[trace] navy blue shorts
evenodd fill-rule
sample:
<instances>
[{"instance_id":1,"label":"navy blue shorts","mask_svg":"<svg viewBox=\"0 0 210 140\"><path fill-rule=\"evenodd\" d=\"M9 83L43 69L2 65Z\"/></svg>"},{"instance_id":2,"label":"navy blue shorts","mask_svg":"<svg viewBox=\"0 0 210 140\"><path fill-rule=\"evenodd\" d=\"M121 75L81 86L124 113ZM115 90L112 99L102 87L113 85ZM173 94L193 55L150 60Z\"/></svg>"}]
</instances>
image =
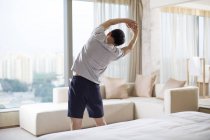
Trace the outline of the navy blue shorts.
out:
<instances>
[{"instance_id":1,"label":"navy blue shorts","mask_svg":"<svg viewBox=\"0 0 210 140\"><path fill-rule=\"evenodd\" d=\"M103 108L102 97L101 97L99 84L97 84L81 76L73 76L73 77L69 86L68 103L68 116L74 118L83 118L83 115L86 107L90 118L99 118L103 117L104 113Z\"/></svg>"}]
</instances>

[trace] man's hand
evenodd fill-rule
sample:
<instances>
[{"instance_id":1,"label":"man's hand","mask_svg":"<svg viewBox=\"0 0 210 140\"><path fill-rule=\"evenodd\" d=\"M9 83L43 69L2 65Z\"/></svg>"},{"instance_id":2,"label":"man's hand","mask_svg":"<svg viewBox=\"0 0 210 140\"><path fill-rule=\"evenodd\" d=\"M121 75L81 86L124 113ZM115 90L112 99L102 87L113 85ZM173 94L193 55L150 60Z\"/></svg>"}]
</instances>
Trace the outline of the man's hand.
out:
<instances>
[{"instance_id":1,"label":"man's hand","mask_svg":"<svg viewBox=\"0 0 210 140\"><path fill-rule=\"evenodd\" d=\"M129 28L133 28L131 27L135 26L136 22L134 20L126 18L118 18L114 19L111 19L106 21L99 26L103 26L105 30L111 26L117 24L121 23L125 23L128 27Z\"/></svg>"},{"instance_id":2,"label":"man's hand","mask_svg":"<svg viewBox=\"0 0 210 140\"><path fill-rule=\"evenodd\" d=\"M133 30L134 34L138 34L139 28L137 23L136 23L130 28Z\"/></svg>"},{"instance_id":3,"label":"man's hand","mask_svg":"<svg viewBox=\"0 0 210 140\"><path fill-rule=\"evenodd\" d=\"M128 28L134 29L137 25L138 24L134 21L130 21L130 22L126 24Z\"/></svg>"}]
</instances>

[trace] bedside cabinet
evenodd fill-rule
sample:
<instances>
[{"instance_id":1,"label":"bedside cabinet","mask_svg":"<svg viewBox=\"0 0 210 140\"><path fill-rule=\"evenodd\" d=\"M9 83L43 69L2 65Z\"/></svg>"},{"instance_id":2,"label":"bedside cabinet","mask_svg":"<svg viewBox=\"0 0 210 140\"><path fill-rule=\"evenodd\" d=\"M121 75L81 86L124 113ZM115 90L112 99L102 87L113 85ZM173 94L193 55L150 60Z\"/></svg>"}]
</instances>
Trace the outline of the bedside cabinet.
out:
<instances>
[{"instance_id":1,"label":"bedside cabinet","mask_svg":"<svg viewBox=\"0 0 210 140\"><path fill-rule=\"evenodd\" d=\"M208 113L210 114L210 98L207 98L203 99L199 99L199 112Z\"/></svg>"}]
</instances>

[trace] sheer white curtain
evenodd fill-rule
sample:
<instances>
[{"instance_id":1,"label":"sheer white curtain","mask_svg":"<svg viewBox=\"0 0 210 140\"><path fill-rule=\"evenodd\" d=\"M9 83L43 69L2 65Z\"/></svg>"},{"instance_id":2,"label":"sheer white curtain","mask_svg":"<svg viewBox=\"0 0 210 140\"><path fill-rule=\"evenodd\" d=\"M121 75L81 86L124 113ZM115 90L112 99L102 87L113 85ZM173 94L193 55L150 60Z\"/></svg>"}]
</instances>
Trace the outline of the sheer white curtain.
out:
<instances>
[{"instance_id":1,"label":"sheer white curtain","mask_svg":"<svg viewBox=\"0 0 210 140\"><path fill-rule=\"evenodd\" d=\"M204 56L206 63L206 64L210 65L210 16L206 16L205 18L204 16Z\"/></svg>"},{"instance_id":2,"label":"sheer white curtain","mask_svg":"<svg viewBox=\"0 0 210 140\"><path fill-rule=\"evenodd\" d=\"M132 14L131 10L135 10L136 13L141 13L141 11L136 11L139 9L131 9L131 6L135 6L133 2L131 1L141 1L139 0L95 0L94 3L94 17L95 27L99 25L103 22L109 19L118 18L130 18L136 20L137 18L133 17L137 15ZM135 80L129 77L135 77L132 75L136 75L137 71L131 75L131 61L133 54L128 54L128 55L118 60L111 63L108 67L103 76L118 77L128 80L126 81L132 81ZM128 44L129 39L130 41L131 35L129 28L128 30L125 24L119 24L114 26L113 26L108 30L106 31L108 32L116 28L118 28L122 29L125 33L126 37L126 43L124 44ZM136 63L137 61L137 57L135 57L135 59L133 63ZM134 69L136 69L135 66ZM123 46L118 46L121 47Z\"/></svg>"},{"instance_id":3,"label":"sheer white curtain","mask_svg":"<svg viewBox=\"0 0 210 140\"><path fill-rule=\"evenodd\" d=\"M198 21L196 17L197 16L183 14L179 13L167 13L163 12L162 15L162 36L161 59L160 78L160 82L163 83L167 81L170 77L181 80L186 80L186 62L187 58L191 58L193 56L197 56L198 51L197 49L198 39L197 34L198 36Z\"/></svg>"}]
</instances>

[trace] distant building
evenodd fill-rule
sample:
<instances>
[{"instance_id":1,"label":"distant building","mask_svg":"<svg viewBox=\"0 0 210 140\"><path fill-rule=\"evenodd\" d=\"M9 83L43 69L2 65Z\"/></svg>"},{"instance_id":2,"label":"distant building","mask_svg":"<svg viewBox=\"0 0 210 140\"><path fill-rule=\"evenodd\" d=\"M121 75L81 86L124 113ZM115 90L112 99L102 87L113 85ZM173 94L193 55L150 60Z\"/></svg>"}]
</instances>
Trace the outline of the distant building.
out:
<instances>
[{"instance_id":1,"label":"distant building","mask_svg":"<svg viewBox=\"0 0 210 140\"><path fill-rule=\"evenodd\" d=\"M0 84L0 92L4 90L3 89L1 83Z\"/></svg>"},{"instance_id":2,"label":"distant building","mask_svg":"<svg viewBox=\"0 0 210 140\"><path fill-rule=\"evenodd\" d=\"M32 69L32 62L30 56L25 55L21 54L11 54L4 57L0 60L0 78L3 79L7 78L8 79L16 79L22 82L28 83L32 83L33 76Z\"/></svg>"},{"instance_id":3,"label":"distant building","mask_svg":"<svg viewBox=\"0 0 210 140\"><path fill-rule=\"evenodd\" d=\"M46 54L38 55L34 56L33 61L33 69L35 73L55 73L57 75L63 75L64 73L64 55L63 53L59 53L53 54L55 53L48 53L50 54Z\"/></svg>"},{"instance_id":4,"label":"distant building","mask_svg":"<svg viewBox=\"0 0 210 140\"><path fill-rule=\"evenodd\" d=\"M64 74L64 54L62 53L50 53L46 54L41 54L33 56L33 57L25 55L26 54L12 54L5 56L0 59L0 79L6 79L4 78L11 79L16 79L22 82L28 83L29 84L33 82L33 74L36 73L54 73L58 76L63 76Z\"/></svg>"}]
</instances>

